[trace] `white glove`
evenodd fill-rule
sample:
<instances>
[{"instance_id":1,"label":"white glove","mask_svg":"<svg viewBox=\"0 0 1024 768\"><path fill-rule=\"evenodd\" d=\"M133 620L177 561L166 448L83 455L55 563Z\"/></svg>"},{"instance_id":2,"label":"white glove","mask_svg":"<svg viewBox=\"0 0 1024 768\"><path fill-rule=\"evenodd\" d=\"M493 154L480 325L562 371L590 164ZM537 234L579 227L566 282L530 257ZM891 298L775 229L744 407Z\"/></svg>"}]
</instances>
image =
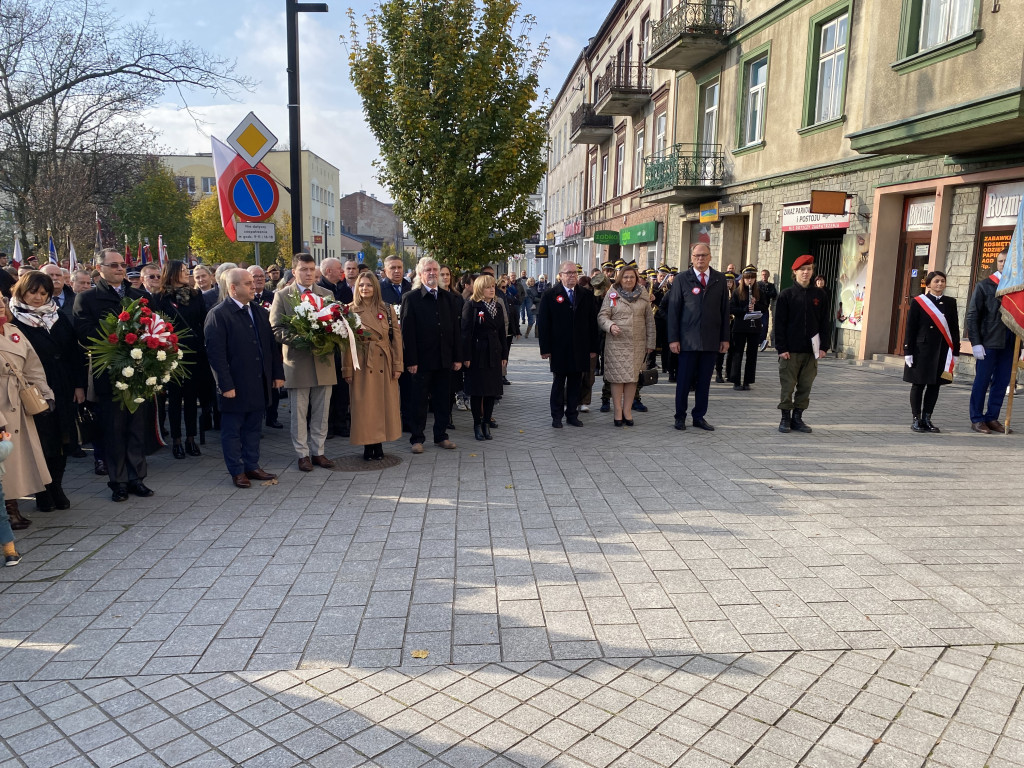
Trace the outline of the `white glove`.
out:
<instances>
[{"instance_id":1,"label":"white glove","mask_svg":"<svg viewBox=\"0 0 1024 768\"><path fill-rule=\"evenodd\" d=\"M905 358L906 365L909 367L913 367L914 361L914 356L912 355L906 355Z\"/></svg>"},{"instance_id":2,"label":"white glove","mask_svg":"<svg viewBox=\"0 0 1024 768\"><path fill-rule=\"evenodd\" d=\"M981 360L985 359L985 349L983 345L973 345L972 348L973 355L976 360Z\"/></svg>"}]
</instances>

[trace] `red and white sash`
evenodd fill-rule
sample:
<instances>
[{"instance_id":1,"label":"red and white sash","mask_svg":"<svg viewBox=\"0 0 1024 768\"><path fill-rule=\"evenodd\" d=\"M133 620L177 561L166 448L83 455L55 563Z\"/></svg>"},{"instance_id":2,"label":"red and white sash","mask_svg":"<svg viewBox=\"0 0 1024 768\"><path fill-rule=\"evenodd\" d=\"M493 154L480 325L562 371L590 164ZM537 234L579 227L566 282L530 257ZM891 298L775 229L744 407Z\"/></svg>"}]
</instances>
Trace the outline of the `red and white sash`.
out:
<instances>
[{"instance_id":1,"label":"red and white sash","mask_svg":"<svg viewBox=\"0 0 1024 768\"><path fill-rule=\"evenodd\" d=\"M947 352L944 369L941 378L949 381L953 380L954 361L953 352L953 343L950 330L945 316L937 306L926 295L922 294L915 297L922 310L933 320L939 329L947 345Z\"/></svg>"}]
</instances>

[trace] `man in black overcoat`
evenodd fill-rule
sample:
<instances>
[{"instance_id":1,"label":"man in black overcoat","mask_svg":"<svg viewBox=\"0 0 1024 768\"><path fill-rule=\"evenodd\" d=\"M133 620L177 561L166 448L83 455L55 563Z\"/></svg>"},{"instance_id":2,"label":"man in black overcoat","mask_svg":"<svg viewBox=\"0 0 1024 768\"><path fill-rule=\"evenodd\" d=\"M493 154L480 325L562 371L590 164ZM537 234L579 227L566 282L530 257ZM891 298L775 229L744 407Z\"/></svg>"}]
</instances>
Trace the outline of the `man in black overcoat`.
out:
<instances>
[{"instance_id":1,"label":"man in black overcoat","mask_svg":"<svg viewBox=\"0 0 1024 768\"><path fill-rule=\"evenodd\" d=\"M724 274L710 268L710 248L705 242L692 245L690 252L691 268L679 272L674 280L668 296L666 330L670 351L678 356L675 423L675 429L684 430L690 389L694 387L695 401L691 413L694 427L713 432L714 427L706 421L710 384L717 356L728 352L730 333L729 297Z\"/></svg>"},{"instance_id":2,"label":"man in black overcoat","mask_svg":"<svg viewBox=\"0 0 1024 768\"><path fill-rule=\"evenodd\" d=\"M446 430L451 416L450 392L452 372L460 370L462 365L461 336L461 319L452 293L439 288L440 267L436 260L424 256L417 265L421 286L404 294L400 310L404 363L410 382L412 412L410 418L412 453L422 453L428 410L428 396L434 414L433 435L435 444L440 448L455 449L457 444L450 440Z\"/></svg>"},{"instance_id":3,"label":"man in black overcoat","mask_svg":"<svg viewBox=\"0 0 1024 768\"><path fill-rule=\"evenodd\" d=\"M153 416L147 403L131 413L115 400L110 375L105 371L93 376L93 389L97 404L99 430L102 435L108 479L114 502L126 501L130 492L141 497L153 496L153 491L142 482L148 473L144 438L147 427L147 417ZM119 314L122 309L122 298L139 299L147 296L144 292L131 288L126 278L125 258L115 248L103 249L96 262L101 274L96 286L76 295L73 313L73 322L78 339L84 346L100 334L100 321L111 314Z\"/></svg>"},{"instance_id":4,"label":"man in black overcoat","mask_svg":"<svg viewBox=\"0 0 1024 768\"><path fill-rule=\"evenodd\" d=\"M255 286L252 274L243 268L229 270L226 282L229 298L215 306L207 315L204 328L207 354L217 387L219 409L221 413L221 440L224 459L235 486L242 488L251 488L251 480L266 481L276 477L259 467L261 429L274 389L285 385L281 347L275 342L267 310L255 301Z\"/></svg>"},{"instance_id":5,"label":"man in black overcoat","mask_svg":"<svg viewBox=\"0 0 1024 768\"><path fill-rule=\"evenodd\" d=\"M596 357L598 350L599 330L596 319L597 312L593 293L588 289L578 287L578 271L574 262L565 262L560 267L561 282L546 290L541 298L538 316L538 335L541 357L550 361L550 368L554 376L550 397L550 406L553 428L561 428L563 413L568 424L579 427L584 426L577 415L584 375L589 372L591 359Z\"/></svg>"}]
</instances>

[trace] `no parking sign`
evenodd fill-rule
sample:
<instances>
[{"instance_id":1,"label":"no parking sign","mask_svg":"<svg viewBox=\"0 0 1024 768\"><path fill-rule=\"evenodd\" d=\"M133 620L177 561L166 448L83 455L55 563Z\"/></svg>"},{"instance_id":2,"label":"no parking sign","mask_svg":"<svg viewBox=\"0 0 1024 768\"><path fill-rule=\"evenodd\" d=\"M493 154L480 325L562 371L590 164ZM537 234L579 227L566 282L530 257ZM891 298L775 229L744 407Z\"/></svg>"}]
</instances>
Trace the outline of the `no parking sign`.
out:
<instances>
[{"instance_id":1,"label":"no parking sign","mask_svg":"<svg viewBox=\"0 0 1024 768\"><path fill-rule=\"evenodd\" d=\"M241 171L229 184L229 200L234 211L242 221L262 221L272 216L278 205L280 198L277 185L268 173L258 168L251 168Z\"/></svg>"}]
</instances>

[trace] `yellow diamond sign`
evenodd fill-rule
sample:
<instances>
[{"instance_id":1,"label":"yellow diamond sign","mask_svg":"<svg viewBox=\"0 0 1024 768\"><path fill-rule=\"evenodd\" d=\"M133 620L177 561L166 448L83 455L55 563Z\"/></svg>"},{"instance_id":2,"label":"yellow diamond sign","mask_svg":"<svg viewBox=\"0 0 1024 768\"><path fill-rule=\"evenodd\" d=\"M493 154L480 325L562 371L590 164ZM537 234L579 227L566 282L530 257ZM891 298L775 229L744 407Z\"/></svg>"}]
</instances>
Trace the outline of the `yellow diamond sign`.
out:
<instances>
[{"instance_id":1,"label":"yellow diamond sign","mask_svg":"<svg viewBox=\"0 0 1024 768\"><path fill-rule=\"evenodd\" d=\"M277 144L277 138L251 111L234 130L228 138L227 143L251 166L255 167L263 158Z\"/></svg>"}]
</instances>

